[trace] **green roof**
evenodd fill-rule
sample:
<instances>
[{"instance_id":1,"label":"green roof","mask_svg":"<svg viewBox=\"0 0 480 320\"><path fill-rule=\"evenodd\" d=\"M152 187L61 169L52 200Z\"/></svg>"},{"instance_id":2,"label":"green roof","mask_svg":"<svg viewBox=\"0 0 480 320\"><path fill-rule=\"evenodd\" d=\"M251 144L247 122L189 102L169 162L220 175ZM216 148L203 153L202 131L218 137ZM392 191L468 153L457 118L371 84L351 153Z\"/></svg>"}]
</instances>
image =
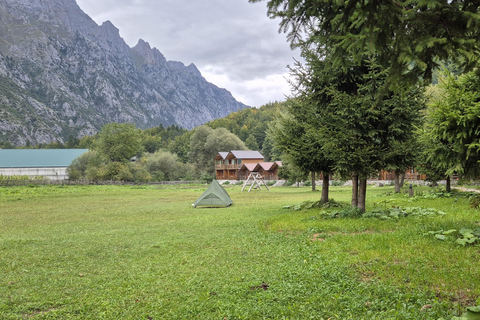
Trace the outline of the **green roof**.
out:
<instances>
[{"instance_id":1,"label":"green roof","mask_svg":"<svg viewBox=\"0 0 480 320\"><path fill-rule=\"evenodd\" d=\"M44 167L68 167L75 158L88 151L88 149L0 149L0 168L21 168Z\"/></svg>"}]
</instances>

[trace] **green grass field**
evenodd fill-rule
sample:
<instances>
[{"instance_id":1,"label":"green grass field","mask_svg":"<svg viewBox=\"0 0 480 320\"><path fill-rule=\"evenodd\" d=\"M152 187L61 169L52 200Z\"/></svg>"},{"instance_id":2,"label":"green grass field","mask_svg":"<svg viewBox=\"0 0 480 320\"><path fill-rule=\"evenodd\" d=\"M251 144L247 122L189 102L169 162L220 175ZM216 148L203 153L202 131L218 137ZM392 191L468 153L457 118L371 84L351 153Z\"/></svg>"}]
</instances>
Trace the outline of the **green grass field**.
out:
<instances>
[{"instance_id":1,"label":"green grass field","mask_svg":"<svg viewBox=\"0 0 480 320\"><path fill-rule=\"evenodd\" d=\"M480 212L469 208L467 198L460 195L438 198L421 196L410 199L404 194L393 194L393 187L368 188L367 210L384 206L434 208L442 210L447 214L384 220L373 218L351 218L323 219L319 209L292 211L282 207L320 198L320 194L307 188L279 187L266 191L240 192L241 186L226 187L234 203L233 207L193 209L191 205L206 188L203 184L177 186L53 186L0 188L0 319L440 319L451 319L462 314L466 307L480 304L479 245L464 247L426 235L429 231L479 227ZM348 202L351 190L343 187L331 187L331 199Z\"/></svg>"}]
</instances>

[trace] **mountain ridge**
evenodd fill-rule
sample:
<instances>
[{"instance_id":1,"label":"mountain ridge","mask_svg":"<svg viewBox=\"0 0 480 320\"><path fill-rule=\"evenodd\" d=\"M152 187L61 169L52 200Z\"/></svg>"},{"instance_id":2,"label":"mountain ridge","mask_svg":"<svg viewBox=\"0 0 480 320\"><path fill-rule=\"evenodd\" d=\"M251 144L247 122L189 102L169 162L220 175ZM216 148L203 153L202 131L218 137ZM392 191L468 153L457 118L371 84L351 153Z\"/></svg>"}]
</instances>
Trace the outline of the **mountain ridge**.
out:
<instances>
[{"instance_id":1,"label":"mountain ridge","mask_svg":"<svg viewBox=\"0 0 480 320\"><path fill-rule=\"evenodd\" d=\"M0 141L7 141L16 145L44 143L55 141L64 142L70 136L79 137L96 133L103 124L110 122L133 122L140 128L174 125L190 129L209 121L248 107L234 99L231 93L206 81L193 63L187 66L177 61L168 61L158 49L150 47L149 43L141 39L131 49L120 36L119 30L108 20L99 25L80 9L74 0L7 0L0 3Z\"/></svg>"}]
</instances>

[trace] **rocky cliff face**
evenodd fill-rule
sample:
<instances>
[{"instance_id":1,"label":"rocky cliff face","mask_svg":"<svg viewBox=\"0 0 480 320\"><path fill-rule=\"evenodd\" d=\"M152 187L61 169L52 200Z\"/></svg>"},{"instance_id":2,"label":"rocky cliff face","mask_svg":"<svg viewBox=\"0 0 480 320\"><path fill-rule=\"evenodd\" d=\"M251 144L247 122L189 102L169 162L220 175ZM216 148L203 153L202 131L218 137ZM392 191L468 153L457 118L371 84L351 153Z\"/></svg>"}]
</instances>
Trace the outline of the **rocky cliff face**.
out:
<instances>
[{"instance_id":1,"label":"rocky cliff face","mask_svg":"<svg viewBox=\"0 0 480 320\"><path fill-rule=\"evenodd\" d=\"M160 52L141 39L135 47L130 48L119 35L119 30L108 21L99 26L80 9L74 0L0 0L0 141L9 141L20 146L28 141L34 144L55 141L64 141L70 136L81 136L95 133L104 124L110 122L131 122L142 128L175 124L189 129L216 118L223 117L232 112L248 107L234 99L228 91L207 82L193 64L186 66L182 62L167 61Z\"/></svg>"}]
</instances>

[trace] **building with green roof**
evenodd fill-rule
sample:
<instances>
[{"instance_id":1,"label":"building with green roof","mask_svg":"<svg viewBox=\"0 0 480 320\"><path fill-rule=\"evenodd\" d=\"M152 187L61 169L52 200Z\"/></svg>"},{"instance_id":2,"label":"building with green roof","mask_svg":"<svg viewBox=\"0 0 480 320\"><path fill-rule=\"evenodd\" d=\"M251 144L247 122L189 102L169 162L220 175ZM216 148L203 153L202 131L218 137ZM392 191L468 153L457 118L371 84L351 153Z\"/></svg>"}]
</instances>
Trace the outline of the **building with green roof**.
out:
<instances>
[{"instance_id":1,"label":"building with green roof","mask_svg":"<svg viewBox=\"0 0 480 320\"><path fill-rule=\"evenodd\" d=\"M42 177L54 180L59 180L68 179L67 167L71 164L74 159L88 151L88 149L0 149L0 175L7 176L17 176Z\"/></svg>"}]
</instances>

